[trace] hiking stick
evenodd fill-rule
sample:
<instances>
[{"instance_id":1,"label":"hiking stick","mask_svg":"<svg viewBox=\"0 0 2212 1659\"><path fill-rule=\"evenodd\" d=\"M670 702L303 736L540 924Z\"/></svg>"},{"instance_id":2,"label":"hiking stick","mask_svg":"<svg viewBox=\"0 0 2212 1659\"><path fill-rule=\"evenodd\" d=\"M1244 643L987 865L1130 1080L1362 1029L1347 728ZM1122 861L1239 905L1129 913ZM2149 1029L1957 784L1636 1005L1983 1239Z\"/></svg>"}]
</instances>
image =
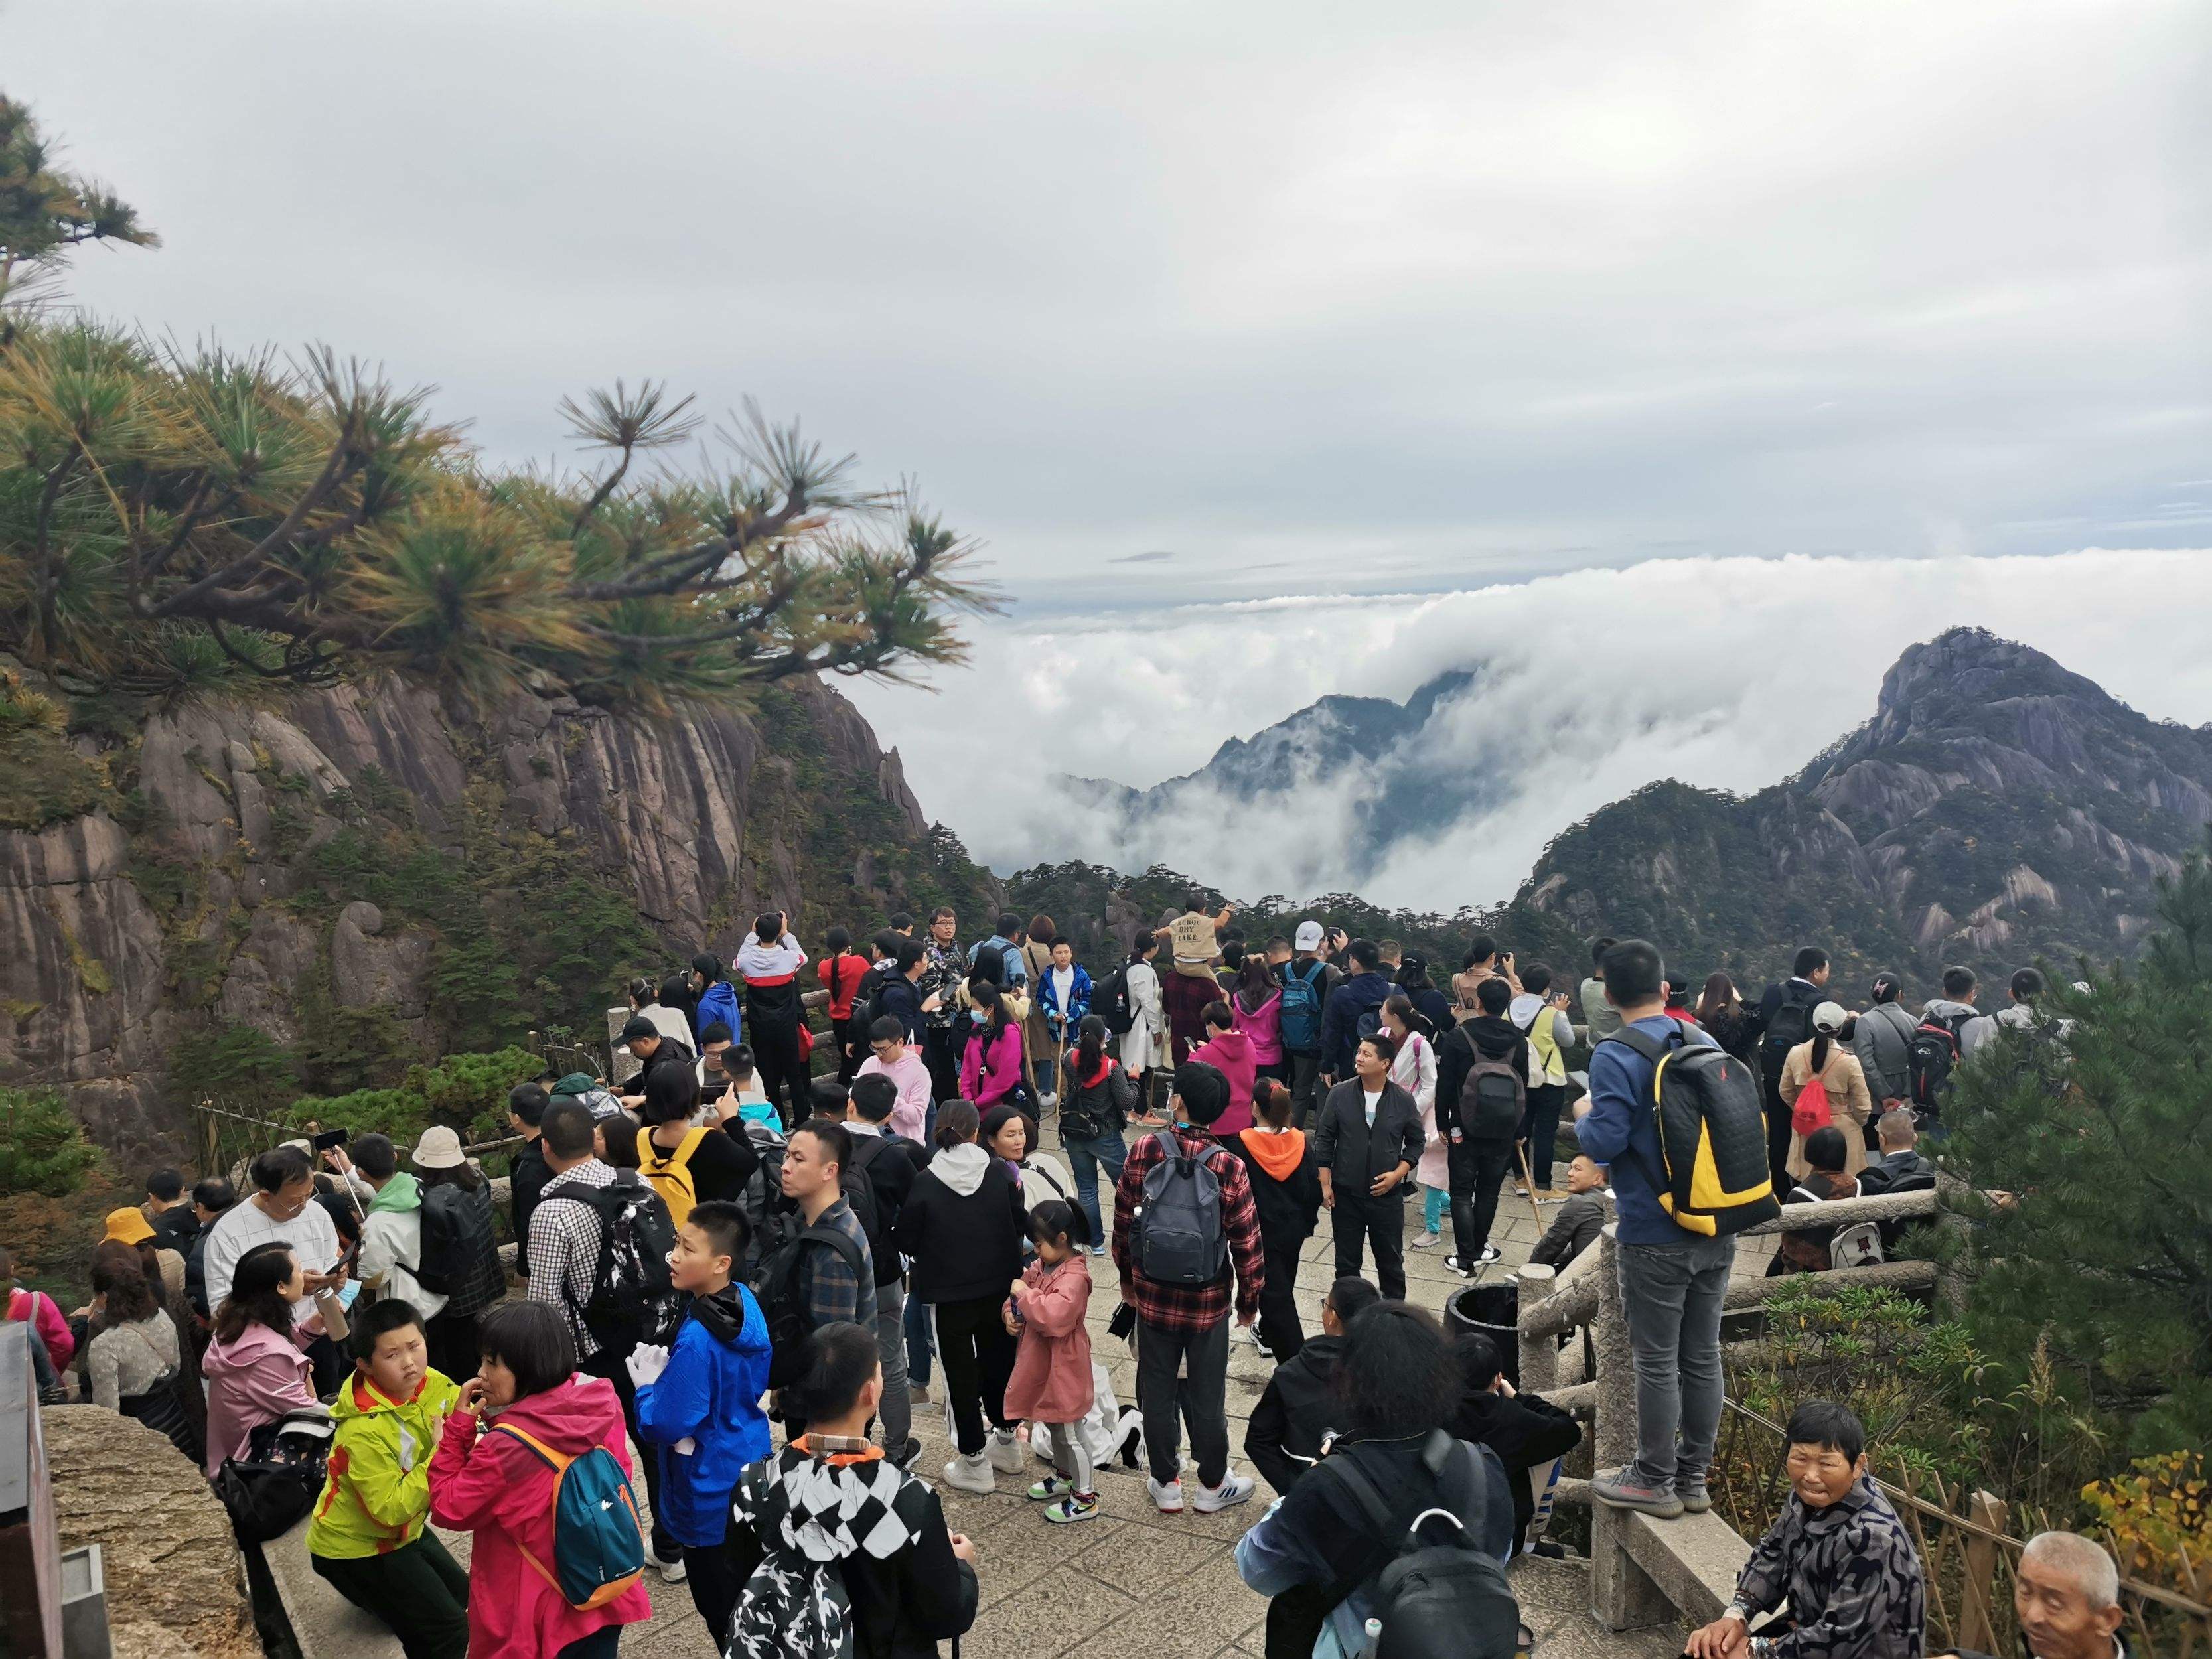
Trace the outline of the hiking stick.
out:
<instances>
[{"instance_id":1,"label":"hiking stick","mask_svg":"<svg viewBox=\"0 0 2212 1659\"><path fill-rule=\"evenodd\" d=\"M1528 1202L1540 1237L1544 1230L1544 1220L1537 1198L1526 1141L1516 1141L1516 1147Z\"/></svg>"}]
</instances>

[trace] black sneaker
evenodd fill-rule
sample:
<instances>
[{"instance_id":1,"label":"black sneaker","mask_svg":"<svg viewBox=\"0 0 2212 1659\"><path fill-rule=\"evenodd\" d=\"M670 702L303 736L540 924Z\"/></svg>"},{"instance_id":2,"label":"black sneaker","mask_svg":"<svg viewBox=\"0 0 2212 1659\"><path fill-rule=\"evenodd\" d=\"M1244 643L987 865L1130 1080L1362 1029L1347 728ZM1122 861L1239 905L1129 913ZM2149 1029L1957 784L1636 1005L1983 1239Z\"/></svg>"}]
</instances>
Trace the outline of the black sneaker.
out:
<instances>
[{"instance_id":1,"label":"black sneaker","mask_svg":"<svg viewBox=\"0 0 2212 1659\"><path fill-rule=\"evenodd\" d=\"M1502 1257L1502 1248L1493 1243L1486 1244L1478 1258L1478 1262L1485 1265L1498 1261Z\"/></svg>"},{"instance_id":2,"label":"black sneaker","mask_svg":"<svg viewBox=\"0 0 2212 1659\"><path fill-rule=\"evenodd\" d=\"M902 1470L910 1472L912 1465L921 1454L923 1446L918 1437L910 1435L902 1448L894 1454L887 1454L888 1459Z\"/></svg>"},{"instance_id":3,"label":"black sneaker","mask_svg":"<svg viewBox=\"0 0 2212 1659\"><path fill-rule=\"evenodd\" d=\"M1466 1262L1456 1253L1445 1256L1443 1264L1449 1272L1463 1279L1472 1278L1475 1271L1474 1267Z\"/></svg>"}]
</instances>

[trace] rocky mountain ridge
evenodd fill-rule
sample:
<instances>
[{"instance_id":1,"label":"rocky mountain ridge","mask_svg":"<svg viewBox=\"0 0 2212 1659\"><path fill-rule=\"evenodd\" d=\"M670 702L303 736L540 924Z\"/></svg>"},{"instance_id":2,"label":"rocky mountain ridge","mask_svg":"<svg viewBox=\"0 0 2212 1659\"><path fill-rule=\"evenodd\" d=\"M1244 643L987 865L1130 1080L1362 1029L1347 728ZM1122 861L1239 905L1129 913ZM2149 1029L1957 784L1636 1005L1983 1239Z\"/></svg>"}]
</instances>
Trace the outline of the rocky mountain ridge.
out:
<instances>
[{"instance_id":1,"label":"rocky mountain ridge","mask_svg":"<svg viewBox=\"0 0 2212 1659\"><path fill-rule=\"evenodd\" d=\"M1664 781L1607 807L1553 841L1508 912L1562 952L1597 932L1651 936L1699 970L1767 971L1794 942L1830 942L1851 971L1883 966L1930 972L1951 960L1993 969L2046 957L2057 964L2124 956L2148 930L2157 879L2175 874L2212 819L2212 731L2149 720L2042 653L1976 629L1958 629L1906 650L1886 676L1873 717L1788 781L1740 799Z\"/></svg>"}]
</instances>

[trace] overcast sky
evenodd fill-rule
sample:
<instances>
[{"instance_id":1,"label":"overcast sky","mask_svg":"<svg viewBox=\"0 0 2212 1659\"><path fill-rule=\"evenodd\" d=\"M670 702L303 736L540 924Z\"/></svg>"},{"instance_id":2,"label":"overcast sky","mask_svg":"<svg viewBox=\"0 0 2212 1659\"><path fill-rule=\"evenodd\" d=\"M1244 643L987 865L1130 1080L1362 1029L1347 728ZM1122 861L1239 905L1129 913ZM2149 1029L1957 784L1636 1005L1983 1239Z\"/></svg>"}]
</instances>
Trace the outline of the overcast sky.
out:
<instances>
[{"instance_id":1,"label":"overcast sky","mask_svg":"<svg viewBox=\"0 0 2212 1659\"><path fill-rule=\"evenodd\" d=\"M434 405L502 462L562 453L557 398L617 375L665 377L718 411L750 393L888 481L911 473L952 523L979 534L1016 610L984 643L996 661L1069 629L1118 630L1118 657L1171 678L1158 608L1304 595L1436 592L1684 556L1942 559L2212 545L2212 12L2201 0L1786 4L845 4L615 0L0 0L0 81L164 234L159 252L90 251L71 280L87 306L185 336L325 342L441 388ZM1079 768L1146 784L1325 690L1394 674L1323 640L1230 727L1162 733ZM969 674L866 704L908 747L1005 696L1004 678ZM1277 611L1198 610L1226 667L1280 655ZM1048 769L1071 731L1022 732L1023 769ZM918 776L926 805L964 829L959 790ZM1726 601L1685 584L1656 596L1661 607Z\"/></svg>"}]
</instances>

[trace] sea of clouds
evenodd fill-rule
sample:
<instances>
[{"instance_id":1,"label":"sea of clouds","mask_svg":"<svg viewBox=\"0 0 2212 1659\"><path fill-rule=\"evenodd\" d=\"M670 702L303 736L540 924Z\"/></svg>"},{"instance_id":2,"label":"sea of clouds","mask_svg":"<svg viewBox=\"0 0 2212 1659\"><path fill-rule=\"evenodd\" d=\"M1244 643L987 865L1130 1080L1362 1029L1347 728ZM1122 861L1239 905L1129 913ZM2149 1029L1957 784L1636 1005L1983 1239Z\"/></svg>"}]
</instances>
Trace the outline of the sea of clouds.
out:
<instances>
[{"instance_id":1,"label":"sea of clouds","mask_svg":"<svg viewBox=\"0 0 2212 1659\"><path fill-rule=\"evenodd\" d=\"M931 690L865 685L854 694L886 744L897 745L923 806L1000 872L1079 858L1133 871L1161 861L1245 898L1351 889L1382 903L1447 911L1509 897L1552 836L1597 808L1662 776L1742 793L1782 780L1871 714L1883 674L1905 647L1964 623L2037 647L2152 718L2212 721L2212 552L2092 550L2051 557L1677 559L1449 592L1312 597L1148 608L1133 584L1127 608L1076 615L1032 610L975 624L971 665L933 676ZM1144 787L1198 769L1227 737L1251 734L1333 691L1401 699L1440 671L1480 665L1485 672L1476 694L1442 710L1423 740L1441 779L1480 768L1493 799L1445 831L1390 847L1372 864L1355 854L1350 807L1371 781L1365 767L1300 782L1285 804L1257 808L1194 796L1134 834L1117 816L1075 805L1054 780L1066 773Z\"/></svg>"}]
</instances>

